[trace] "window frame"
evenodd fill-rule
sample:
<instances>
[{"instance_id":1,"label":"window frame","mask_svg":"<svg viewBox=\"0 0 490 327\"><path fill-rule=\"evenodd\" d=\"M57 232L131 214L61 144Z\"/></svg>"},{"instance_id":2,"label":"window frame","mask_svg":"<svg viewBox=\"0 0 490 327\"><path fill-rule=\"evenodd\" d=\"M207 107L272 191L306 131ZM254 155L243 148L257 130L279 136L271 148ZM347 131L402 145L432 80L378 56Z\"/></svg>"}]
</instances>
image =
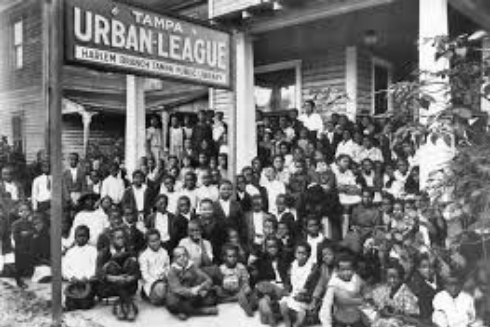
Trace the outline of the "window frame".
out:
<instances>
[{"instance_id":1,"label":"window frame","mask_svg":"<svg viewBox=\"0 0 490 327\"><path fill-rule=\"evenodd\" d=\"M370 110L371 115L375 115L375 70L376 66L382 67L388 70L388 79L387 84L389 89L393 84L393 70L394 72L393 64L387 60L379 57L373 56L371 62L371 112ZM391 112L393 109L393 98L390 93L387 96L388 105L387 103L387 112Z\"/></svg>"},{"instance_id":2,"label":"window frame","mask_svg":"<svg viewBox=\"0 0 490 327\"><path fill-rule=\"evenodd\" d=\"M24 48L25 42L24 19L17 19L13 24L13 41L12 39L14 69L19 70L24 68L25 64ZM20 53L20 58L19 56Z\"/></svg>"},{"instance_id":3,"label":"window frame","mask_svg":"<svg viewBox=\"0 0 490 327\"><path fill-rule=\"evenodd\" d=\"M295 69L295 94L296 108L300 111L302 104L302 60L298 59L299 60L293 60L274 63L270 64L262 65L254 67L254 81L255 79L255 75L263 73L268 73L282 70ZM254 87L255 89L255 82Z\"/></svg>"}]
</instances>

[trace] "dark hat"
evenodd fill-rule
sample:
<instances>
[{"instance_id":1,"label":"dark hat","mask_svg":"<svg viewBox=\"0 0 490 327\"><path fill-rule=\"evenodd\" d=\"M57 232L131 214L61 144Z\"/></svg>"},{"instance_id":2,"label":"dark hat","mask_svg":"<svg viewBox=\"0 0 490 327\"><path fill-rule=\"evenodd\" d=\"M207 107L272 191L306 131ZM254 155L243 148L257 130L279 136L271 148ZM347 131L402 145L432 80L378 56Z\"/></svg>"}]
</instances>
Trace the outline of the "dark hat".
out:
<instances>
[{"instance_id":1,"label":"dark hat","mask_svg":"<svg viewBox=\"0 0 490 327\"><path fill-rule=\"evenodd\" d=\"M97 194L92 192L86 192L81 195L78 201L78 202L82 204L89 199L93 200L94 202L100 199L100 195Z\"/></svg>"},{"instance_id":2,"label":"dark hat","mask_svg":"<svg viewBox=\"0 0 490 327\"><path fill-rule=\"evenodd\" d=\"M64 293L67 298L75 299L79 299L79 300L88 298L89 296L92 292L92 288L91 283L87 282L86 282L76 281L78 282L73 282L68 285L65 289Z\"/></svg>"}]
</instances>

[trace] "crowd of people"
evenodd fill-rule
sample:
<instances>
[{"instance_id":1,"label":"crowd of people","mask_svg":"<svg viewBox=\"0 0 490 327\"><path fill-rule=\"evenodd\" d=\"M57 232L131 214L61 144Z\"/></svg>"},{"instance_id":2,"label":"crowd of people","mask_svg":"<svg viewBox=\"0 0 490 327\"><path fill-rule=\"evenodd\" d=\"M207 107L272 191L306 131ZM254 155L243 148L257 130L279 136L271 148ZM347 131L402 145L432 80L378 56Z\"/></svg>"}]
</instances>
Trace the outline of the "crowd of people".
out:
<instances>
[{"instance_id":1,"label":"crowd of people","mask_svg":"<svg viewBox=\"0 0 490 327\"><path fill-rule=\"evenodd\" d=\"M456 246L464 222L458 219L448 220L420 189L417 152L411 138L395 139L397 123L389 119L377 121L365 115L354 122L344 115L334 113L326 119L316 112L314 101L306 101L302 115L296 109L278 117L257 117L257 157L236 176L229 176L227 130L222 113L201 110L196 124L173 115L165 137L157 118L152 118L147 133L147 156L141 159L139 168L128 176L120 159L103 166L93 161L83 165L77 153L69 154L69 167L63 174L64 217L49 217L51 182L48 163L44 163L28 197L15 179L15 167L6 165L1 172L0 195L2 212L0 230L3 257L14 256L12 274L20 287L26 287L23 278L34 276L42 282L42 267L49 267L49 222L54 219L63 219L63 277L67 282L65 308L69 310L93 308L96 299L114 298L113 313L118 319L134 321L139 313L134 298L138 296L156 306L165 306L168 311L184 321L192 316L218 315L218 303L237 302L247 316L253 316L258 310L262 324L275 326L282 321L288 326L303 326L320 323L324 326L414 326L465 327L482 325L487 319L485 296L487 273L479 252L473 247ZM7 272L9 260L4 261L4 276Z\"/></svg>"}]
</instances>

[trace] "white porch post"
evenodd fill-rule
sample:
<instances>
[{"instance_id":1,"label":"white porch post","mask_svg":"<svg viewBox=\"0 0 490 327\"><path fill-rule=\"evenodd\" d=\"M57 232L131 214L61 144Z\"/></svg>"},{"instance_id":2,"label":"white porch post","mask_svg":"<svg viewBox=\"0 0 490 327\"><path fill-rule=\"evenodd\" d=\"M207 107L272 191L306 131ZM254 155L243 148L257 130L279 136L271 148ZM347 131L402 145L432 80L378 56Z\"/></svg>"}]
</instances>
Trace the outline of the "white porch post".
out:
<instances>
[{"instance_id":1,"label":"white porch post","mask_svg":"<svg viewBox=\"0 0 490 327\"><path fill-rule=\"evenodd\" d=\"M87 154L88 145L90 134L90 127L92 119L93 116L98 114L94 112L82 111L78 113L80 114L82 118L83 128L83 150L84 158Z\"/></svg>"},{"instance_id":2,"label":"white porch post","mask_svg":"<svg viewBox=\"0 0 490 327\"><path fill-rule=\"evenodd\" d=\"M130 174L138 168L139 159L145 155L145 145L146 141L145 132L145 110L144 87L144 78L131 75L127 75L126 82L127 89L126 92L126 129L125 152L125 166Z\"/></svg>"},{"instance_id":3,"label":"white porch post","mask_svg":"<svg viewBox=\"0 0 490 327\"><path fill-rule=\"evenodd\" d=\"M449 85L447 79L431 76L431 73L440 71L449 67L449 62L446 58L442 57L436 61L436 47L433 46L434 37L444 36L448 36L448 0L419 0L419 66L421 73L420 80L429 83L423 90L435 99L435 103L430 104L429 110L421 109L419 115L420 121L423 123L427 122L428 116L436 113L446 108L450 98L447 93Z\"/></svg>"},{"instance_id":4,"label":"white porch post","mask_svg":"<svg viewBox=\"0 0 490 327\"><path fill-rule=\"evenodd\" d=\"M168 134L169 128L168 128L170 121L170 113L167 109L163 108L160 114L161 114L162 130L163 145L165 150L167 150L168 138L169 135Z\"/></svg>"},{"instance_id":5,"label":"white porch post","mask_svg":"<svg viewBox=\"0 0 490 327\"><path fill-rule=\"evenodd\" d=\"M236 143L231 143L234 138L230 138L230 155L234 155L233 151L236 151L236 167L238 171L250 164L251 160L257 155L256 124L256 116L254 96L254 72L253 45L251 37L242 32L235 34L236 56L236 70L235 81L236 103L236 120L230 122L236 124Z\"/></svg>"},{"instance_id":6,"label":"white porch post","mask_svg":"<svg viewBox=\"0 0 490 327\"><path fill-rule=\"evenodd\" d=\"M346 68L345 75L346 73L345 82L345 87L348 98L346 102L346 113L351 121L355 121L357 114L357 89L358 85L357 68L357 48L354 46L350 46L346 48Z\"/></svg>"}]
</instances>

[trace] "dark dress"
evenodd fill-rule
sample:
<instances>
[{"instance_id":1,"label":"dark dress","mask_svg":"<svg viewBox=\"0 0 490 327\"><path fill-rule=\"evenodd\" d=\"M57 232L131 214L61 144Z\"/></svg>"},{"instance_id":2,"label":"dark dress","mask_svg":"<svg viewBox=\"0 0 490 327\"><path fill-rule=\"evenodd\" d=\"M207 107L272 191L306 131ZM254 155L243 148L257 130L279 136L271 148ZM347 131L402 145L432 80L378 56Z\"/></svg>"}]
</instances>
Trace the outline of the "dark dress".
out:
<instances>
[{"instance_id":1,"label":"dark dress","mask_svg":"<svg viewBox=\"0 0 490 327\"><path fill-rule=\"evenodd\" d=\"M15 261L16 275L20 277L31 276L33 272L34 263L34 259L32 255L32 242L34 231L32 223L28 221L23 219L19 219L12 224L12 234L15 244L14 253L15 257Z\"/></svg>"},{"instance_id":2,"label":"dark dress","mask_svg":"<svg viewBox=\"0 0 490 327\"><path fill-rule=\"evenodd\" d=\"M407 284L411 291L415 294L417 298L420 311L420 318L424 320L430 320L433 312L433 300L436 294L439 290L436 286L435 288L426 281L418 271L415 271Z\"/></svg>"}]
</instances>

